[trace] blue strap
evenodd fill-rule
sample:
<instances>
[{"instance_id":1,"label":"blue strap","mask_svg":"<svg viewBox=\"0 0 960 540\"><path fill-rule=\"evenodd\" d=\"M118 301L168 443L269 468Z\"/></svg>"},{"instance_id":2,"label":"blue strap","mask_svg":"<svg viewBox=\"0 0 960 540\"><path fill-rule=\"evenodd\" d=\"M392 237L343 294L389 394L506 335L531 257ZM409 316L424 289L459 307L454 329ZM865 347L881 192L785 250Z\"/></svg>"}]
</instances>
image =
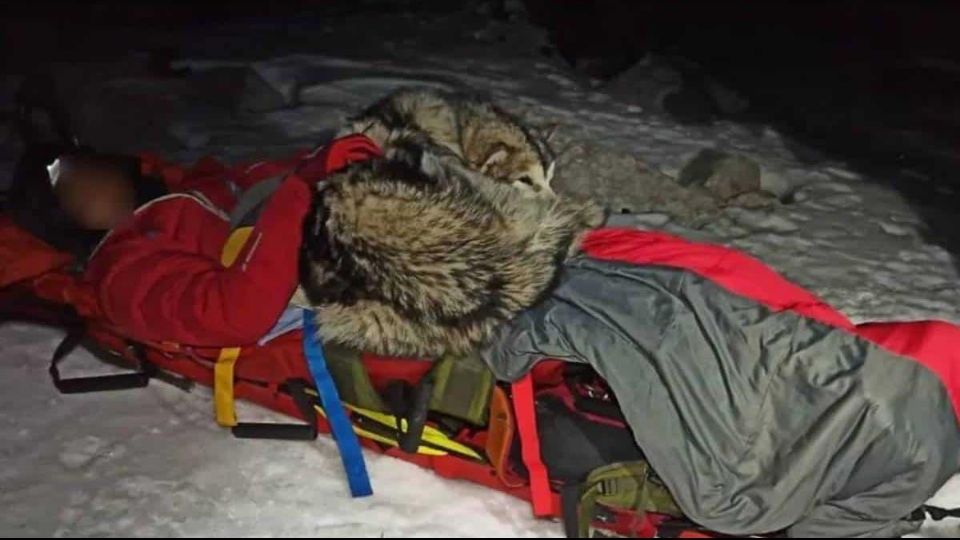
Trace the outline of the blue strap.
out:
<instances>
[{"instance_id":1,"label":"blue strap","mask_svg":"<svg viewBox=\"0 0 960 540\"><path fill-rule=\"evenodd\" d=\"M328 369L322 345L317 338L317 329L313 311L303 310L303 346L309 369L314 380L333 436L338 447L351 492L353 497L362 497L372 495L372 489L359 442L351 423L341 402L334 382Z\"/></svg>"}]
</instances>

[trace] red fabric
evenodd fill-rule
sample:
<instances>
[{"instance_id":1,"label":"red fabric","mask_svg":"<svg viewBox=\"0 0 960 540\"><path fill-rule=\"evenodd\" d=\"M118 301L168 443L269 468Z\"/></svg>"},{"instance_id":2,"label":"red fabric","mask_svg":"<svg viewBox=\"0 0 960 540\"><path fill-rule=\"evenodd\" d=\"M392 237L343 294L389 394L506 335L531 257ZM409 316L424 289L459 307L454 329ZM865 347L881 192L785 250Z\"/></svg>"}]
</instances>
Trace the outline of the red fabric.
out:
<instances>
[{"instance_id":1,"label":"red fabric","mask_svg":"<svg viewBox=\"0 0 960 540\"><path fill-rule=\"evenodd\" d=\"M693 242L664 233L610 228L590 232L583 243L583 250L593 258L637 264L656 265L685 269L707 278L730 291L752 299L777 311L790 310L832 326L851 330L855 327L848 319L811 293L790 282L756 259L738 251L720 246Z\"/></svg>"},{"instance_id":2,"label":"red fabric","mask_svg":"<svg viewBox=\"0 0 960 540\"><path fill-rule=\"evenodd\" d=\"M29 233L16 226L9 218L0 215L0 288L41 275L65 266L73 259L68 255L49 246Z\"/></svg>"},{"instance_id":3,"label":"red fabric","mask_svg":"<svg viewBox=\"0 0 960 540\"><path fill-rule=\"evenodd\" d=\"M960 327L941 321L918 321L914 322L869 323L856 326L856 334L894 353L916 360L935 373L945 386L953 404L954 409L960 418Z\"/></svg>"},{"instance_id":4,"label":"red fabric","mask_svg":"<svg viewBox=\"0 0 960 540\"><path fill-rule=\"evenodd\" d=\"M433 365L433 362L412 358L403 358L383 356L370 353L363 353L360 358L365 370L370 376L371 383L377 390L384 390L390 382L400 380L412 385L416 385L430 369Z\"/></svg>"},{"instance_id":5,"label":"red fabric","mask_svg":"<svg viewBox=\"0 0 960 540\"><path fill-rule=\"evenodd\" d=\"M348 164L382 155L380 149L368 138L362 135L350 135L336 140L330 144L310 151L303 150L286 159L276 160L263 160L230 167L212 157L204 157L192 166L187 167L168 162L156 154L146 152L140 154L141 173L161 178L171 192L199 192L219 209L229 212L237 202L230 184L234 184L238 189L243 190L266 179L282 174L296 172L297 176L310 180L317 180L344 167Z\"/></svg>"},{"instance_id":6,"label":"red fabric","mask_svg":"<svg viewBox=\"0 0 960 540\"><path fill-rule=\"evenodd\" d=\"M231 231L224 215L190 194L170 195L142 207L133 218L111 232L91 259L84 278L95 291L104 318L124 334L141 341L172 341L189 345L215 347L252 344L272 327L296 288L302 220L310 205L311 192L305 180L314 181L354 160L367 159L379 151L363 136L353 136L336 141L321 151L300 154L298 174L289 176L268 202L235 265L225 269L220 263L220 252ZM290 162L262 163L232 172L213 160L203 160L189 170L178 170L144 158L144 171L159 170L170 185L191 189L215 184L226 185L226 180L266 178L292 168ZM226 207L235 203L216 190L201 193L211 200L219 198Z\"/></svg>"},{"instance_id":7,"label":"red fabric","mask_svg":"<svg viewBox=\"0 0 960 540\"><path fill-rule=\"evenodd\" d=\"M896 354L916 360L935 373L944 385L950 397L955 411L960 419L960 328L942 321L874 323L855 326L840 313L809 292L793 284L759 261L738 251L720 246L692 242L663 233L611 228L592 231L586 238L582 247L588 255L597 259L674 267L690 271L707 278L734 293L754 300L776 311L790 310L804 316L858 335Z\"/></svg>"},{"instance_id":8,"label":"red fabric","mask_svg":"<svg viewBox=\"0 0 960 540\"><path fill-rule=\"evenodd\" d=\"M533 512L536 517L543 517L556 515L547 470L542 460L537 428L532 375L528 374L512 384L512 397L517 428L521 443L522 459L528 471Z\"/></svg>"},{"instance_id":9,"label":"red fabric","mask_svg":"<svg viewBox=\"0 0 960 540\"><path fill-rule=\"evenodd\" d=\"M96 297L92 289L79 281L74 274L62 272L51 272L36 279L32 284L35 294L42 299L71 305L81 317L99 317L100 311Z\"/></svg>"},{"instance_id":10,"label":"red fabric","mask_svg":"<svg viewBox=\"0 0 960 540\"><path fill-rule=\"evenodd\" d=\"M566 368L568 363L562 360L550 359L537 362L532 369L531 374L536 387L549 386L555 386L564 384L564 377Z\"/></svg>"},{"instance_id":11,"label":"red fabric","mask_svg":"<svg viewBox=\"0 0 960 540\"><path fill-rule=\"evenodd\" d=\"M193 191L201 194L221 210L228 211L236 204L236 198L228 182L233 182L239 187L244 187L244 179L247 185L252 184L261 179L234 171L212 157L204 157L195 164L189 167L169 163L154 154L144 153L140 157L142 174L158 177L163 180L170 192L184 192Z\"/></svg>"}]
</instances>

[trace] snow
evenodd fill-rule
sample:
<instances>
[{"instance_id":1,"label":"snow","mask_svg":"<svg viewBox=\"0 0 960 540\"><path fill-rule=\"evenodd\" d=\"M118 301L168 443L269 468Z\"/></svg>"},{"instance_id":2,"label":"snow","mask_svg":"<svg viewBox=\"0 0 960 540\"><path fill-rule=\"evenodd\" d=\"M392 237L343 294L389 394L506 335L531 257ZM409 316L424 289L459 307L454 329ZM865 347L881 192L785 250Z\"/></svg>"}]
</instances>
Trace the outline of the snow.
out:
<instances>
[{"instance_id":1,"label":"snow","mask_svg":"<svg viewBox=\"0 0 960 540\"><path fill-rule=\"evenodd\" d=\"M275 38L258 49L216 47L244 29L206 30L184 45L188 58L177 65L194 70L187 83L159 83L140 74L90 67L87 86L84 128L89 141L129 152L146 147L186 161L208 153L234 160L277 156L322 140L351 112L393 88L416 81L485 93L539 125L559 124L558 139L576 175L563 181L588 191L615 193L608 183L643 176L648 183L628 189L632 214L615 214L610 223L663 230L744 249L832 304L856 322L936 318L960 323L960 278L954 259L945 249L928 241L918 210L880 178L870 177L838 161L806 151L798 158L798 144L772 129L722 122L707 126L680 125L643 102L631 101L621 84L615 96L538 52L544 36L519 21L488 25L464 10L433 18L372 16L361 23L344 14L316 31L307 24L287 29L291 36L308 36L311 46L289 51ZM47 380L46 362L62 335L58 330L6 323L0 326L0 517L1 536L379 536L561 536L560 524L534 520L527 504L488 489L444 479L397 460L366 454L376 495L364 500L350 500L333 442L328 439L305 443L236 440L213 423L209 391L197 388L188 393L158 381L145 390L81 396L59 396ZM761 166L763 187L785 200L742 209L688 196L672 182L687 161L704 147L748 156ZM67 372L100 372L109 370L84 352L68 360ZM932 502L960 507L960 478L953 479ZM957 519L925 526L925 536L960 535ZM232 87L205 83L223 74L257 83ZM239 415L251 420L276 418L269 412L243 405ZM615 158L636 164L629 169L602 166ZM350 54L335 44L351 39ZM6 152L0 170L10 170ZM96 88L111 89L100 98Z\"/></svg>"},{"instance_id":2,"label":"snow","mask_svg":"<svg viewBox=\"0 0 960 540\"><path fill-rule=\"evenodd\" d=\"M344 536L456 536L530 537L561 536L557 524L532 520L528 505L506 495L466 483L450 481L406 463L370 453L366 456L376 496L354 500L349 497L334 442L326 436L314 443L238 440L212 422L210 390L198 387L188 393L156 380L145 390L61 397L47 381L45 360L62 337L61 331L11 323L0 328L3 347L0 375L4 391L0 395L0 487L0 535L5 536L279 536L339 537ZM88 353L78 351L63 364L68 375L102 373L110 371ZM283 417L243 404L237 414L248 421L284 421Z\"/></svg>"}]
</instances>

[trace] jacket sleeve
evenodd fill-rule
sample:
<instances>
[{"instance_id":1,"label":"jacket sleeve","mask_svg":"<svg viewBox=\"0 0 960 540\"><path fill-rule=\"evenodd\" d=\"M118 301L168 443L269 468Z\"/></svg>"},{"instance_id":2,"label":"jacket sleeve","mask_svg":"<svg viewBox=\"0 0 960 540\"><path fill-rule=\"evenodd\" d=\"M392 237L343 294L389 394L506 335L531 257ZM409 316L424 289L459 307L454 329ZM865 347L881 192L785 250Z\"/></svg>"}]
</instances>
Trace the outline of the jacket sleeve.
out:
<instances>
[{"instance_id":1,"label":"jacket sleeve","mask_svg":"<svg viewBox=\"0 0 960 540\"><path fill-rule=\"evenodd\" d=\"M110 321L134 338L157 341L172 341L195 346L232 346L253 343L271 328L286 305L297 284L301 224L310 202L309 187L297 178L289 178L271 199L233 266L224 267L218 259L159 227L144 226L151 233L130 235L128 239L107 244L97 256L108 261L102 279L96 280L101 308Z\"/></svg>"}]
</instances>

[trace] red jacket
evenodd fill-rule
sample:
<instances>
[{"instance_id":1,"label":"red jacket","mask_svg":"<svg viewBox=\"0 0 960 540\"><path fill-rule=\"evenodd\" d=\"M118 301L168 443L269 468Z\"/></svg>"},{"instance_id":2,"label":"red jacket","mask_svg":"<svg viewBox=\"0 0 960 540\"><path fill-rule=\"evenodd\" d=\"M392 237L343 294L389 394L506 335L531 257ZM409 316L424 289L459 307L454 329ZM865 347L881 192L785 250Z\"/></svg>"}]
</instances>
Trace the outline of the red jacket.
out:
<instances>
[{"instance_id":1,"label":"red jacket","mask_svg":"<svg viewBox=\"0 0 960 540\"><path fill-rule=\"evenodd\" d=\"M84 278L95 292L102 315L123 333L138 340L179 342L188 345L216 347L251 344L270 330L287 304L297 284L301 223L310 205L310 183L347 164L380 153L369 140L359 135L340 139L323 148L283 161L255 163L249 166L229 168L212 159L203 159L190 169L169 165L152 156L142 157L143 172L162 176L172 192L139 208L130 219L110 232L91 256ZM241 189L284 172L290 173L265 206L252 233L234 265L225 268L220 262L221 251L231 231L226 214L236 202L230 183Z\"/></svg>"}]
</instances>

